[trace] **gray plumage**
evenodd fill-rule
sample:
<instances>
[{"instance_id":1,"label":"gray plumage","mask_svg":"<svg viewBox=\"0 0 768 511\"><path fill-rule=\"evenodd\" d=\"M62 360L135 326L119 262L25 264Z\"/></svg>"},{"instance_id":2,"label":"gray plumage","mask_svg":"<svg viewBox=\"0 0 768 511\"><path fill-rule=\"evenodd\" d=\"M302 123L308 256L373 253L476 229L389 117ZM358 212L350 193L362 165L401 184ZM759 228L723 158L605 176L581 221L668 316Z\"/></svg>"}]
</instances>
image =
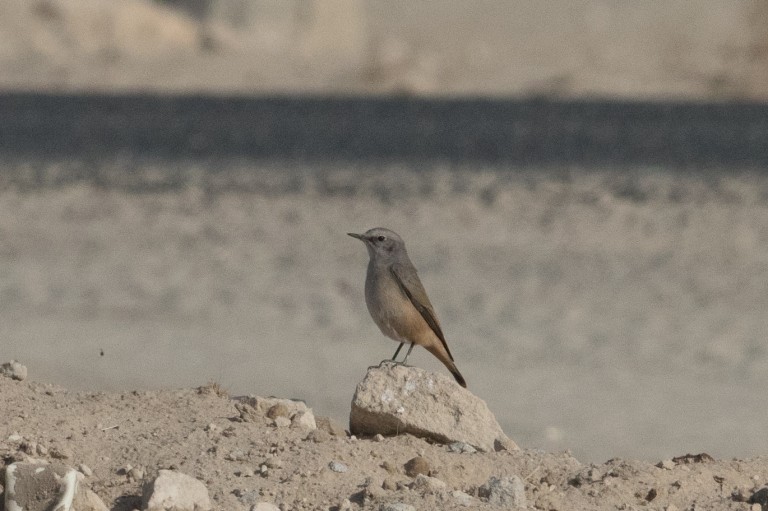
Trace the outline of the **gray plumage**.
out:
<instances>
[{"instance_id":1,"label":"gray plumage","mask_svg":"<svg viewBox=\"0 0 768 511\"><path fill-rule=\"evenodd\" d=\"M435 311L419 278L416 270L409 258L402 238L393 231L383 228L373 228L362 234L347 233L351 236L363 241L369 254L369 261L365 285L365 296L368 309L373 319L384 335L401 343L392 359L395 360L404 343L410 344L404 363L416 343L423 346L440 360L447 367L459 384L466 387L466 382L456 366L447 344Z\"/></svg>"}]
</instances>

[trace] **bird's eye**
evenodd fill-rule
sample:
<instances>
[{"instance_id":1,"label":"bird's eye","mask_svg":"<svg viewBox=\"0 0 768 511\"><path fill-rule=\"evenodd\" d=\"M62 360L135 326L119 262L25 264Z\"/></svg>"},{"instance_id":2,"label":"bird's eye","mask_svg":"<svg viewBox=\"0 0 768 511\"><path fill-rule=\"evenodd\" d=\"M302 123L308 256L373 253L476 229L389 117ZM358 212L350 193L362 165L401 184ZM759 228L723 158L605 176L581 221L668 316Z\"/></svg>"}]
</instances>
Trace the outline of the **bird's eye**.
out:
<instances>
[{"instance_id":1,"label":"bird's eye","mask_svg":"<svg viewBox=\"0 0 768 511\"><path fill-rule=\"evenodd\" d=\"M377 237L377 239L379 242L383 242L386 239L385 236L381 235Z\"/></svg>"}]
</instances>

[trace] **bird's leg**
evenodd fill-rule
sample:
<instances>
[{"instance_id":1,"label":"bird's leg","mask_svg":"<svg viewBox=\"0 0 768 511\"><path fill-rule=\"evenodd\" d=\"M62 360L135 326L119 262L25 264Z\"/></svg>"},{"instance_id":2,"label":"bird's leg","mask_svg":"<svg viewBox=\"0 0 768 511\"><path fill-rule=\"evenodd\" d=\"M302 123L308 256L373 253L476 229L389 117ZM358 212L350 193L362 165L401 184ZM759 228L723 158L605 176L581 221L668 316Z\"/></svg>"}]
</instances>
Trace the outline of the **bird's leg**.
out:
<instances>
[{"instance_id":1,"label":"bird's leg","mask_svg":"<svg viewBox=\"0 0 768 511\"><path fill-rule=\"evenodd\" d=\"M408 357L413 349L415 345L414 343L411 343L409 348L403 361L402 360L402 365L406 365L406 362Z\"/></svg>"},{"instance_id":2,"label":"bird's leg","mask_svg":"<svg viewBox=\"0 0 768 511\"><path fill-rule=\"evenodd\" d=\"M392 361L396 361L396 359L400 351L404 344L404 342L401 342L392 358Z\"/></svg>"}]
</instances>

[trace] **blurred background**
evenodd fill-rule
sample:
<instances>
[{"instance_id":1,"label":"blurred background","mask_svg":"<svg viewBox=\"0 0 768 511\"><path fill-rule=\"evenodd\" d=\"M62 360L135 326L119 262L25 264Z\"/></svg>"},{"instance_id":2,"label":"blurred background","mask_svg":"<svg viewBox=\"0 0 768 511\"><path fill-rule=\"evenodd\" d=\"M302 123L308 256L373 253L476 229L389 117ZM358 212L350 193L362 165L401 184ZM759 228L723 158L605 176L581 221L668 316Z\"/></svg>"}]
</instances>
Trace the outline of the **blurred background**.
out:
<instances>
[{"instance_id":1,"label":"blurred background","mask_svg":"<svg viewBox=\"0 0 768 511\"><path fill-rule=\"evenodd\" d=\"M302 398L318 413L346 422L355 385L371 365L391 356L397 346L378 332L364 305L365 248L345 234L383 225L401 233L440 317L453 353L472 391L487 401L509 436L524 447L571 451L584 462L624 456L652 460L701 451L717 457L753 457L768 452L768 410L758 401L768 385L768 103L768 4L759 0L575 1L376 2L367 0L0 0L0 355L26 363L33 379L79 390L123 390L194 386L216 381L233 393ZM414 350L409 363L446 372L425 350Z\"/></svg>"}]
</instances>

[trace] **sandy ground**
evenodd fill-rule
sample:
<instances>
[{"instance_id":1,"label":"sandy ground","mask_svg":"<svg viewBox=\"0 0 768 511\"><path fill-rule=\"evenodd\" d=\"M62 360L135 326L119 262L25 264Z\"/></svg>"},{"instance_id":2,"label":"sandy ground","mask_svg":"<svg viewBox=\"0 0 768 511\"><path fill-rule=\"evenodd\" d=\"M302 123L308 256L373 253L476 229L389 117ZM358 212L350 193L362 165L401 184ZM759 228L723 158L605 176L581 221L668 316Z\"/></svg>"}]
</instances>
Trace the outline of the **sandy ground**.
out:
<instances>
[{"instance_id":1,"label":"sandy ground","mask_svg":"<svg viewBox=\"0 0 768 511\"><path fill-rule=\"evenodd\" d=\"M764 429L768 416L758 397L768 382L765 343L768 271L768 184L762 175L745 172L689 175L658 170L572 171L392 167L369 168L248 166L249 193L208 193L194 186L179 193L134 193L83 184L25 191L9 185L0 194L0 284L3 356L21 360L46 381L73 389L119 391L199 386L213 379L232 393L304 398L318 412L345 423L354 386L368 366L392 355L396 344L379 334L362 302L366 254L360 243L344 234L384 224L404 237L444 326L453 353L473 392L487 400L508 435L525 448L569 449L582 461L602 461L614 457L658 460L689 452L706 452L718 458L757 456L768 449ZM409 362L436 371L444 370L427 352L416 350Z\"/></svg>"},{"instance_id":2,"label":"sandy ground","mask_svg":"<svg viewBox=\"0 0 768 511\"><path fill-rule=\"evenodd\" d=\"M190 389L119 393L77 393L51 385L0 377L0 401L5 419L0 424L0 468L13 461L34 458L66 463L87 473L85 481L113 511L129 511L140 507L141 482L154 476L159 469L175 469L204 481L216 510L240 511L259 501L277 503L281 510L383 509L386 503L407 503L418 509L467 509L460 499L468 499L470 509L500 509L484 501L482 487L491 477L519 477L524 480L528 509L565 510L620 509L751 510L748 500L768 477L767 459L713 461L709 456L685 457L656 464L616 459L597 465L583 465L568 453L553 454L538 450L489 453L458 453L407 435L378 440L305 434L296 429L275 427L271 418L250 416L251 421L243 422L234 402L214 385ZM418 487L404 469L407 462L418 455L426 460L430 476L445 482L445 489L428 490ZM330 470L331 462L347 469ZM469 496L456 496L456 490Z\"/></svg>"}]
</instances>

